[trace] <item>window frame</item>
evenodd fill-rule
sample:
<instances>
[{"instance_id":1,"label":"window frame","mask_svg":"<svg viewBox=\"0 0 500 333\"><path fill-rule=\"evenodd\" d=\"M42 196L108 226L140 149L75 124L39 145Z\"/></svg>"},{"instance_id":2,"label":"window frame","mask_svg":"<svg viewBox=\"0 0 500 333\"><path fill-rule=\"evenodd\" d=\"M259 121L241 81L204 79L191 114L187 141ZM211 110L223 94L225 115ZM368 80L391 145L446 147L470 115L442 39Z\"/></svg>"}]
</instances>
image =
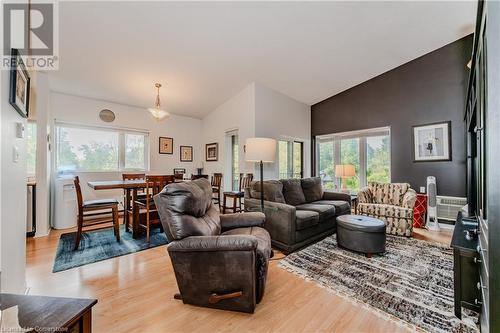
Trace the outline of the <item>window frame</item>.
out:
<instances>
[{"instance_id":1,"label":"window frame","mask_svg":"<svg viewBox=\"0 0 500 333\"><path fill-rule=\"evenodd\" d=\"M392 182L391 162L392 158L391 149L391 130L390 126L376 128L336 133L315 136L315 174L319 176L320 160L319 162L320 154L319 147L321 143L332 142L333 150L333 161L334 165L341 164L341 141L348 139L359 139L358 145L359 157L359 183L360 189L367 186L367 172L368 168L367 143L367 138L383 136L388 136L389 164L389 182ZM334 177L334 184L339 190L341 187L341 183L338 177Z\"/></svg>"},{"instance_id":2,"label":"window frame","mask_svg":"<svg viewBox=\"0 0 500 333\"><path fill-rule=\"evenodd\" d=\"M294 150L294 144L299 144L300 146L301 161L300 168L299 173L298 171L299 178L303 178L304 174L304 159L305 155L304 148L304 141L298 140L300 139L282 137L278 139L277 160L279 178L282 178L282 174L279 173L280 167L280 161L279 157L280 153L279 149L280 145L280 142L287 142L287 173L286 178L294 178L295 173L294 166L294 156L295 158Z\"/></svg>"},{"instance_id":3,"label":"window frame","mask_svg":"<svg viewBox=\"0 0 500 333\"><path fill-rule=\"evenodd\" d=\"M72 128L108 132L113 132L118 133L118 167L114 170L74 170L75 173L106 173L130 171L148 171L150 167L150 134L148 130L121 127L107 126L91 125L59 121L56 120L54 124L54 132L55 136L54 145L54 169L56 173L60 173L59 166L59 128ZM126 136L128 134L139 135L143 135L145 139L144 142L144 168L125 168L126 146L125 148Z\"/></svg>"}]
</instances>

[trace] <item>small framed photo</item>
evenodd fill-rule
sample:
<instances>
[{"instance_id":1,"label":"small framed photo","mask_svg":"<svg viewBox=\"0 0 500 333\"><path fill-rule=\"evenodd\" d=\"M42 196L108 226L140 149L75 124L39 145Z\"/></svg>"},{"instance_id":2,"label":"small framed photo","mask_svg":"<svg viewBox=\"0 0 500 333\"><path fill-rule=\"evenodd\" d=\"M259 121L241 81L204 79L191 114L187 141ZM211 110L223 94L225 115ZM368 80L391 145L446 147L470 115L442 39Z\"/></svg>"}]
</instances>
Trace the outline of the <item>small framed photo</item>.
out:
<instances>
[{"instance_id":1,"label":"small framed photo","mask_svg":"<svg viewBox=\"0 0 500 333\"><path fill-rule=\"evenodd\" d=\"M180 146L180 161L183 162L192 162L193 160L193 147L191 146Z\"/></svg>"},{"instance_id":2,"label":"small framed photo","mask_svg":"<svg viewBox=\"0 0 500 333\"><path fill-rule=\"evenodd\" d=\"M173 169L174 175L184 174L186 173L186 169L184 168L175 168Z\"/></svg>"},{"instance_id":3,"label":"small framed photo","mask_svg":"<svg viewBox=\"0 0 500 333\"><path fill-rule=\"evenodd\" d=\"M173 138L165 137L159 137L159 153L162 154L173 154Z\"/></svg>"},{"instance_id":4,"label":"small framed photo","mask_svg":"<svg viewBox=\"0 0 500 333\"><path fill-rule=\"evenodd\" d=\"M206 144L206 150L205 148L206 157L206 161L218 161L218 143L209 143L211 144Z\"/></svg>"},{"instance_id":5,"label":"small framed photo","mask_svg":"<svg viewBox=\"0 0 500 333\"><path fill-rule=\"evenodd\" d=\"M413 126L414 162L435 161L452 161L451 128L451 121L447 121L443 122Z\"/></svg>"},{"instance_id":6,"label":"small framed photo","mask_svg":"<svg viewBox=\"0 0 500 333\"><path fill-rule=\"evenodd\" d=\"M29 114L30 85L30 78L27 71L23 61L17 49L12 49L11 52L12 61L13 65L10 71L10 87L9 102L16 110L22 117L27 118Z\"/></svg>"}]
</instances>

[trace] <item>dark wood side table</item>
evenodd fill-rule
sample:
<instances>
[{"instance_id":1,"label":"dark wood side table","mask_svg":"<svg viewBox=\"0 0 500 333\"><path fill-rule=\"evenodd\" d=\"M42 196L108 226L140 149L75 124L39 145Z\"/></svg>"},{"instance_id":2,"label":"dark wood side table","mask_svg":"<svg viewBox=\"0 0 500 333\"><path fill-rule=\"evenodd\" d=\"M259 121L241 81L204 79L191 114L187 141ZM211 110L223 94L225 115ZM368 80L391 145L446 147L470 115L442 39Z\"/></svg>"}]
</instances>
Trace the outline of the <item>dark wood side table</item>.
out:
<instances>
[{"instance_id":1,"label":"dark wood side table","mask_svg":"<svg viewBox=\"0 0 500 333\"><path fill-rule=\"evenodd\" d=\"M477 226L472 223L463 224L461 212L459 214L455 226L451 244L454 256L454 300L455 316L460 319L461 317L462 307L479 312L480 310L479 302L481 302L481 291L478 287L480 281L479 274L479 254L477 250L478 242L477 237L467 238L466 235L468 233L472 235Z\"/></svg>"},{"instance_id":2,"label":"dark wood side table","mask_svg":"<svg viewBox=\"0 0 500 333\"><path fill-rule=\"evenodd\" d=\"M87 299L67 298L25 295L7 294L0 294L0 310L2 310L2 321L7 322L6 318L11 316L15 318L9 318L9 322L18 321L19 327L2 327L15 333L20 327L26 329L30 332L65 332L92 333L92 308L98 301L94 299Z\"/></svg>"}]
</instances>

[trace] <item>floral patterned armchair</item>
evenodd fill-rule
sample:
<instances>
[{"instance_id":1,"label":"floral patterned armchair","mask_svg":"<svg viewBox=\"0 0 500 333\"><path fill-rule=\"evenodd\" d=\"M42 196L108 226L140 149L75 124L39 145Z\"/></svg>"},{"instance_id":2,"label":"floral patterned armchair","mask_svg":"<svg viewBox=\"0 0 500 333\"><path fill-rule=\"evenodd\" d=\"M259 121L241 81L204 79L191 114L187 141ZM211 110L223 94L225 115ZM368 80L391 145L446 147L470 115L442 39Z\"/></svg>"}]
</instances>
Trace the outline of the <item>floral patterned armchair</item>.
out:
<instances>
[{"instance_id":1,"label":"floral patterned armchair","mask_svg":"<svg viewBox=\"0 0 500 333\"><path fill-rule=\"evenodd\" d=\"M416 199L416 192L410 188L410 184L406 183L384 183L370 182L367 187L361 189L358 195L358 214L369 216L383 220L386 224L386 233L388 234L412 237L413 219L413 212Z\"/></svg>"}]
</instances>

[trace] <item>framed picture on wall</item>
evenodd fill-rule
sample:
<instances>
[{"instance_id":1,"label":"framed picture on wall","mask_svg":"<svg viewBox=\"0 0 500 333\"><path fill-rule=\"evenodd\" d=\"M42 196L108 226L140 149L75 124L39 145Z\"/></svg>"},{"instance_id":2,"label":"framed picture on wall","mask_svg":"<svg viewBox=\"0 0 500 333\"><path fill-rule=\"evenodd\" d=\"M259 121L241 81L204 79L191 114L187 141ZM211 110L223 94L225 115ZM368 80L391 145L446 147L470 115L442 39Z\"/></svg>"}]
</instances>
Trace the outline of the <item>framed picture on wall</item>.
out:
<instances>
[{"instance_id":1,"label":"framed picture on wall","mask_svg":"<svg viewBox=\"0 0 500 333\"><path fill-rule=\"evenodd\" d=\"M209 143L211 144L206 144L206 150L205 148L206 157L206 161L218 161L218 143Z\"/></svg>"},{"instance_id":2,"label":"framed picture on wall","mask_svg":"<svg viewBox=\"0 0 500 333\"><path fill-rule=\"evenodd\" d=\"M193 147L191 146L180 146L180 161L183 162L192 162L193 160Z\"/></svg>"},{"instance_id":3,"label":"framed picture on wall","mask_svg":"<svg viewBox=\"0 0 500 333\"><path fill-rule=\"evenodd\" d=\"M413 130L414 162L435 161L451 161L452 157L451 152L452 148L451 141L451 121L443 122L413 126Z\"/></svg>"},{"instance_id":4,"label":"framed picture on wall","mask_svg":"<svg viewBox=\"0 0 500 333\"><path fill-rule=\"evenodd\" d=\"M175 168L173 169L174 175L182 174L185 174L186 173L186 169L184 168Z\"/></svg>"},{"instance_id":5,"label":"framed picture on wall","mask_svg":"<svg viewBox=\"0 0 500 333\"><path fill-rule=\"evenodd\" d=\"M29 113L30 85L30 78L27 71L23 61L17 49L12 49L11 54L13 64L10 73L10 85L9 102L16 110L22 117L27 118Z\"/></svg>"},{"instance_id":6,"label":"framed picture on wall","mask_svg":"<svg viewBox=\"0 0 500 333\"><path fill-rule=\"evenodd\" d=\"M173 138L165 137L159 137L159 154L173 154Z\"/></svg>"}]
</instances>

